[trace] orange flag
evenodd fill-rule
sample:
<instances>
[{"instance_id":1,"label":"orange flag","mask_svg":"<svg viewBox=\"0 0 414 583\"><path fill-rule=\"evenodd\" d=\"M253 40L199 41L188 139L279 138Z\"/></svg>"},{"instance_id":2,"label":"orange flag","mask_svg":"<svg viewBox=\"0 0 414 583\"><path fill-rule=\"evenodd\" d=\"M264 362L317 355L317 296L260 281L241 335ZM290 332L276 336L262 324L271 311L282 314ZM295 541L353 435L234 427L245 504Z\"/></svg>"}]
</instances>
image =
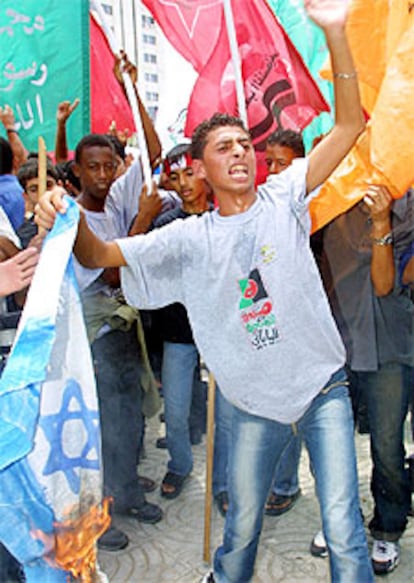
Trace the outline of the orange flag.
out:
<instances>
[{"instance_id":1,"label":"orange flag","mask_svg":"<svg viewBox=\"0 0 414 583\"><path fill-rule=\"evenodd\" d=\"M414 143L412 130L414 123L414 3L404 0L352 0L347 30L359 78L362 102L365 109L371 117L366 129L354 147L322 187L320 193L312 202L310 208L312 219L313 231L319 229L341 213L349 209L364 196L368 185L381 183L387 185L394 198L400 198L414 182Z\"/></svg>"}]
</instances>

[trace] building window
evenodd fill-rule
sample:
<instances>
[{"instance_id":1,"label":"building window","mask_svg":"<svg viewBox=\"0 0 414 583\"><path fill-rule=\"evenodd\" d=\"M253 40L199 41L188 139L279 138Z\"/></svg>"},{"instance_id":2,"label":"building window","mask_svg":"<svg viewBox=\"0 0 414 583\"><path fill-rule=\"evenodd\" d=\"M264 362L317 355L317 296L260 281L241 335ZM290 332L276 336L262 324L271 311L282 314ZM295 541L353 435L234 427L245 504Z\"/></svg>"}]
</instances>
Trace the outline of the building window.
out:
<instances>
[{"instance_id":1,"label":"building window","mask_svg":"<svg viewBox=\"0 0 414 583\"><path fill-rule=\"evenodd\" d=\"M142 15L142 27L145 28L149 28L153 26L154 24L154 19L152 16Z\"/></svg>"},{"instance_id":2,"label":"building window","mask_svg":"<svg viewBox=\"0 0 414 583\"><path fill-rule=\"evenodd\" d=\"M159 96L160 95L156 92L147 91L145 94L146 100L146 101L151 102L158 102Z\"/></svg>"},{"instance_id":3,"label":"building window","mask_svg":"<svg viewBox=\"0 0 414 583\"><path fill-rule=\"evenodd\" d=\"M153 122L155 122L158 111L158 106L148 106L147 109L148 114Z\"/></svg>"},{"instance_id":4,"label":"building window","mask_svg":"<svg viewBox=\"0 0 414 583\"><path fill-rule=\"evenodd\" d=\"M154 73L144 73L144 77L145 81L154 83L158 83L158 75Z\"/></svg>"},{"instance_id":5,"label":"building window","mask_svg":"<svg viewBox=\"0 0 414 583\"><path fill-rule=\"evenodd\" d=\"M143 41L145 44L154 45L156 44L156 37L153 35L143 34Z\"/></svg>"},{"instance_id":6,"label":"building window","mask_svg":"<svg viewBox=\"0 0 414 583\"><path fill-rule=\"evenodd\" d=\"M157 58L155 54L145 53L144 54L144 62L153 64L157 63Z\"/></svg>"},{"instance_id":7,"label":"building window","mask_svg":"<svg viewBox=\"0 0 414 583\"><path fill-rule=\"evenodd\" d=\"M109 15L112 15L113 13L113 7L110 5L103 3L102 2L102 7L105 13Z\"/></svg>"}]
</instances>

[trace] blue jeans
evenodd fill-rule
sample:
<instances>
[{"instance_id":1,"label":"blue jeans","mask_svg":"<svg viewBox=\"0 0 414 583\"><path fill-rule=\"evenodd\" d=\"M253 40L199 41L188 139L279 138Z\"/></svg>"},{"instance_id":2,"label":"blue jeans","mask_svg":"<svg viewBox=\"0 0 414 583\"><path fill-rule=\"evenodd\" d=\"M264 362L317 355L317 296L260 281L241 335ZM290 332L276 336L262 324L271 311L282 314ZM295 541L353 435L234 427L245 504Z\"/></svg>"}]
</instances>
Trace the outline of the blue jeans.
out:
<instances>
[{"instance_id":1,"label":"blue jeans","mask_svg":"<svg viewBox=\"0 0 414 583\"><path fill-rule=\"evenodd\" d=\"M104 493L114 498L114 511L120 511L132 507L138 507L145 503L145 494L139 483L136 467L137 448L141 438L143 421L141 408L142 400L140 353L135 326L129 331L112 330L91 344L96 380L100 414L104 484Z\"/></svg>"},{"instance_id":2,"label":"blue jeans","mask_svg":"<svg viewBox=\"0 0 414 583\"><path fill-rule=\"evenodd\" d=\"M163 349L162 374L162 383L164 400L167 446L170 457L168 464L168 470L181 476L186 476L191 472L193 465L189 426L189 420L192 397L194 371L198 363L199 355L195 344L164 342Z\"/></svg>"},{"instance_id":3,"label":"blue jeans","mask_svg":"<svg viewBox=\"0 0 414 583\"><path fill-rule=\"evenodd\" d=\"M281 456L280 460L276 467L272 489L272 492L278 495L291 496L297 493L299 489L299 479L298 475L301 451L302 447L302 441L300 437L296 436L291 441Z\"/></svg>"},{"instance_id":4,"label":"blue jeans","mask_svg":"<svg viewBox=\"0 0 414 583\"><path fill-rule=\"evenodd\" d=\"M350 379L356 395L363 392L367 406L370 431L373 470L371 482L371 489L375 503L374 516L369 525L373 538L380 540L397 541L405 530L408 512L411 504L411 495L408 471L405 469L404 424L408 411L414 383L414 368L396 363L389 363L381 366L376 372L350 372Z\"/></svg>"},{"instance_id":5,"label":"blue jeans","mask_svg":"<svg viewBox=\"0 0 414 583\"><path fill-rule=\"evenodd\" d=\"M186 476L192 471L193 463L189 425L191 403L193 390L203 390L202 383L194 383L194 371L198 369L199 357L198 350L194 344L185 344L164 342L162 369L162 382L164 399L167 446L170 457L168 464L168 470L182 476ZM215 496L220 492L227 489L227 456L232 407L224 398L217 387L216 396L214 465L213 470L213 492Z\"/></svg>"},{"instance_id":6,"label":"blue jeans","mask_svg":"<svg viewBox=\"0 0 414 583\"><path fill-rule=\"evenodd\" d=\"M225 399L217 385L216 387L215 412L214 458L213 461L213 482L212 480L213 495L216 496L221 493L228 490L228 473L229 451L231 440L231 431L232 417L234 406Z\"/></svg>"},{"instance_id":7,"label":"blue jeans","mask_svg":"<svg viewBox=\"0 0 414 583\"><path fill-rule=\"evenodd\" d=\"M340 384L317 395L302 418L293 426L254 416L235 408L233 415L229 471L229 486L230 502L225 523L223 545L216 551L214 565L215 578L220 583L244 583L251 580L262 526L264 507L276 466L282 453L294 437L295 427L305 443L308 450L316 482L316 491L320 503L323 529L328 545L332 582L346 582L371 583L374 579L363 524L359 508L357 471L353 432L352 410L347 388L342 382L347 377L343 371L338 371L327 384L340 382Z\"/></svg>"}]
</instances>

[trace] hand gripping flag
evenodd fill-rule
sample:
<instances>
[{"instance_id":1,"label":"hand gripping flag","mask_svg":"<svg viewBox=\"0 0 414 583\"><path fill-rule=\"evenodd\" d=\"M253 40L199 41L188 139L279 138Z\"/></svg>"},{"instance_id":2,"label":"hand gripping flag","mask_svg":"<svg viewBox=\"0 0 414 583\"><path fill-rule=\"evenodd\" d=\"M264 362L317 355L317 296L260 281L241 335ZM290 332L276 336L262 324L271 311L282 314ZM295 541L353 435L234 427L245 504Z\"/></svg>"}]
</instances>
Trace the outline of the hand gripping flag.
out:
<instances>
[{"instance_id":1,"label":"hand gripping flag","mask_svg":"<svg viewBox=\"0 0 414 583\"><path fill-rule=\"evenodd\" d=\"M95 569L95 541L109 524L109 517L101 506L100 438L98 408L92 364L71 257L71 251L76 234L79 211L75 203L69 199L67 214L58 216L54 228L47 236L21 319L12 352L0 381L0 540L23 565L28 582L67 582L69 573L90 581Z\"/></svg>"}]
</instances>

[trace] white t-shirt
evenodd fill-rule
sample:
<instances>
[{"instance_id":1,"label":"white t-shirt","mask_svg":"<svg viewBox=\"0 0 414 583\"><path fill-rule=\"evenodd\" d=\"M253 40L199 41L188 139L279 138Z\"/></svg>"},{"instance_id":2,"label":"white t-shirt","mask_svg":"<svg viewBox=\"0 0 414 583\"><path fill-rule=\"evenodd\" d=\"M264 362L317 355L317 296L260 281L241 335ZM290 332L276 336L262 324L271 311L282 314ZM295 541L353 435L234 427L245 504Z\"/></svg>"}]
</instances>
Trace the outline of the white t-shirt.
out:
<instances>
[{"instance_id":1,"label":"white t-shirt","mask_svg":"<svg viewBox=\"0 0 414 583\"><path fill-rule=\"evenodd\" d=\"M122 288L128 303L142 309L157 308L173 302L181 302L186 307L196 343L207 365L213 373L226 398L240 408L256 415L286 423L297 421L330 378L345 363L345 351L334 321L309 244L310 224L308 201L305 197L307 161L299 158L283 174L271 176L258 191L257 200L246 212L224 217L216 211L174 222L147 235L117 240L128 266L121 269Z\"/></svg>"}]
</instances>

